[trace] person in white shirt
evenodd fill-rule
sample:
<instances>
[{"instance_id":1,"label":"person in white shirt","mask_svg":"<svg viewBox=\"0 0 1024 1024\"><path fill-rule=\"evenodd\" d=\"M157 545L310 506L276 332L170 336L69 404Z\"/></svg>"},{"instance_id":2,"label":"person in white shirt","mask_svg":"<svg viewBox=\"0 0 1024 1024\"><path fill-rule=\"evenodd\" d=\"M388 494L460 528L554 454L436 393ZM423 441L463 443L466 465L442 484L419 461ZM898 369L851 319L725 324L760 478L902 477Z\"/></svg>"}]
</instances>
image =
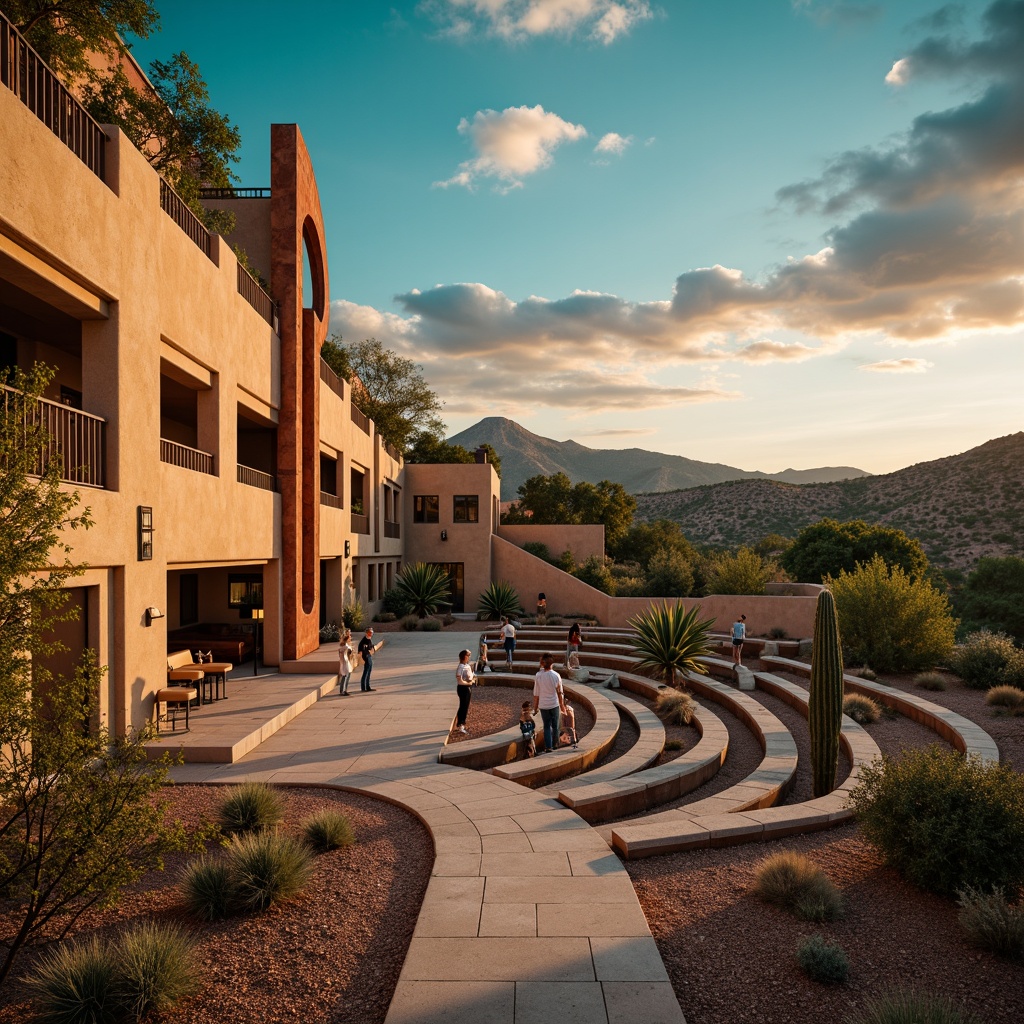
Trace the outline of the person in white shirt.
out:
<instances>
[{"instance_id":1,"label":"person in white shirt","mask_svg":"<svg viewBox=\"0 0 1024 1024\"><path fill-rule=\"evenodd\" d=\"M536 673L533 695L533 708L535 712L539 709L542 717L544 737L544 749L538 750L538 754L555 750L558 746L561 712L564 707L564 694L561 677L551 668L555 658L552 654L544 653L540 660L540 670Z\"/></svg>"},{"instance_id":2,"label":"person in white shirt","mask_svg":"<svg viewBox=\"0 0 1024 1024\"><path fill-rule=\"evenodd\" d=\"M459 655L460 660L455 672L457 683L457 691L459 704L456 721L456 731L466 735L467 729L465 724L471 699L471 688L475 682L475 673L470 663L471 651L465 648Z\"/></svg>"},{"instance_id":3,"label":"person in white shirt","mask_svg":"<svg viewBox=\"0 0 1024 1024\"><path fill-rule=\"evenodd\" d=\"M733 654L733 660L736 665L741 665L742 650L746 635L746 618L745 614L741 614L738 620L733 623L731 631Z\"/></svg>"},{"instance_id":4,"label":"person in white shirt","mask_svg":"<svg viewBox=\"0 0 1024 1024\"><path fill-rule=\"evenodd\" d=\"M352 660L354 652L351 642L351 632L346 629L339 643L339 677L340 695L348 696L348 686L352 672Z\"/></svg>"},{"instance_id":5,"label":"person in white shirt","mask_svg":"<svg viewBox=\"0 0 1024 1024\"><path fill-rule=\"evenodd\" d=\"M503 642L506 658L506 668L511 672L513 663L513 656L516 645L516 632L515 628L511 623L508 618L503 618L500 632Z\"/></svg>"}]
</instances>

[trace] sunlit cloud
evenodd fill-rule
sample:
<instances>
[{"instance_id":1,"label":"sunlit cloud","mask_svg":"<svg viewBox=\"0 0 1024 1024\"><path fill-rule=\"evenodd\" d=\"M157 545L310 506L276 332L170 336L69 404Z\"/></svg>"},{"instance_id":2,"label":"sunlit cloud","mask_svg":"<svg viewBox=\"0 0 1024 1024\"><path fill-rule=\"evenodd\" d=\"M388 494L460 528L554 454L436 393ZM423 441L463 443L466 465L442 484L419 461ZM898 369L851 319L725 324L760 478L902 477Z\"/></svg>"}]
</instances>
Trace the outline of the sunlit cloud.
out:
<instances>
[{"instance_id":1,"label":"sunlit cloud","mask_svg":"<svg viewBox=\"0 0 1024 1024\"><path fill-rule=\"evenodd\" d=\"M460 186L473 189L480 179L494 179L498 190L505 192L523 185L522 179L549 166L553 159L553 152L560 144L586 138L587 132L583 126L571 123L538 105L533 107L510 107L500 112L489 110L478 111L471 121L463 117L458 127L459 133L468 137L478 155L473 159L462 163L451 178L433 183L436 187Z\"/></svg>"},{"instance_id":2,"label":"sunlit cloud","mask_svg":"<svg viewBox=\"0 0 1024 1024\"><path fill-rule=\"evenodd\" d=\"M894 62L890 70L885 77L885 82L890 85L897 86L905 85L909 81L911 74L911 64L908 58L902 58Z\"/></svg>"},{"instance_id":3,"label":"sunlit cloud","mask_svg":"<svg viewBox=\"0 0 1024 1024\"><path fill-rule=\"evenodd\" d=\"M909 373L922 374L935 365L931 362L921 358L903 357L905 358L892 359L861 365L859 369L872 372L894 373L905 374Z\"/></svg>"},{"instance_id":4,"label":"sunlit cloud","mask_svg":"<svg viewBox=\"0 0 1024 1024\"><path fill-rule=\"evenodd\" d=\"M608 437L649 436L657 433L656 428L609 428L598 430L588 431L578 434L582 437Z\"/></svg>"},{"instance_id":5,"label":"sunlit cloud","mask_svg":"<svg viewBox=\"0 0 1024 1024\"><path fill-rule=\"evenodd\" d=\"M459 39L467 39L479 34L495 36L510 41L520 41L543 36L559 36L565 38L584 36L607 46L628 33L638 24L653 15L649 0L424 0L419 9L432 17L440 25L443 34Z\"/></svg>"},{"instance_id":6,"label":"sunlit cloud","mask_svg":"<svg viewBox=\"0 0 1024 1024\"><path fill-rule=\"evenodd\" d=\"M602 136L595 147L594 152L598 154L613 155L621 155L633 143L633 136L623 136L614 132L609 132Z\"/></svg>"}]
</instances>

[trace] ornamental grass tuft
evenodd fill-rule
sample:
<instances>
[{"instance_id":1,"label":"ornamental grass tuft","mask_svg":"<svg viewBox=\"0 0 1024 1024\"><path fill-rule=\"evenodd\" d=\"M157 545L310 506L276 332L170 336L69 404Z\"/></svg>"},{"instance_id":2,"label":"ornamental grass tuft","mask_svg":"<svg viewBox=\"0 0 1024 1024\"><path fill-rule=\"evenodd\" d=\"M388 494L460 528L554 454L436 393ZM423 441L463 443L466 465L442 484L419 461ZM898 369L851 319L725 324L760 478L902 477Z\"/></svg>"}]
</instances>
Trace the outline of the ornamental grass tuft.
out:
<instances>
[{"instance_id":1,"label":"ornamental grass tuft","mask_svg":"<svg viewBox=\"0 0 1024 1024\"><path fill-rule=\"evenodd\" d=\"M284 804L280 795L264 782L246 782L234 789L223 801L218 812L218 820L223 831L229 835L241 834L273 828L284 818Z\"/></svg>"},{"instance_id":2,"label":"ornamental grass tuft","mask_svg":"<svg viewBox=\"0 0 1024 1024\"><path fill-rule=\"evenodd\" d=\"M288 836L266 830L234 838L227 852L231 875L234 882L235 901L240 909L251 912L264 910L274 903L285 901L300 892L308 880L311 870L310 854L306 847Z\"/></svg>"},{"instance_id":3,"label":"ornamental grass tuft","mask_svg":"<svg viewBox=\"0 0 1024 1024\"><path fill-rule=\"evenodd\" d=\"M841 984L847 980L849 973L849 960L839 945L824 940L821 935L815 934L802 941L797 949L797 957L801 967L810 979L822 984Z\"/></svg>"},{"instance_id":4,"label":"ornamental grass tuft","mask_svg":"<svg viewBox=\"0 0 1024 1024\"><path fill-rule=\"evenodd\" d=\"M868 1001L861 1013L846 1018L845 1024L982 1024L980 1019L964 1010L947 997L931 993L920 993L910 990L892 990Z\"/></svg>"},{"instance_id":5,"label":"ornamental grass tuft","mask_svg":"<svg viewBox=\"0 0 1024 1024\"><path fill-rule=\"evenodd\" d=\"M190 912L202 920L210 921L223 919L232 912L234 901L234 888L228 864L225 859L205 856L191 861L184 870L181 885L184 901Z\"/></svg>"},{"instance_id":6,"label":"ornamental grass tuft","mask_svg":"<svg viewBox=\"0 0 1024 1024\"><path fill-rule=\"evenodd\" d=\"M821 868L808 858L791 850L770 856L762 861L756 871L754 891L764 901L790 911L802 919L817 922L840 920L844 912L842 896Z\"/></svg>"},{"instance_id":7,"label":"ornamental grass tuft","mask_svg":"<svg viewBox=\"0 0 1024 1024\"><path fill-rule=\"evenodd\" d=\"M304 823L303 834L306 844L315 851L321 853L350 846L356 841L354 831L347 816L331 808L324 808L313 815Z\"/></svg>"},{"instance_id":8,"label":"ornamental grass tuft","mask_svg":"<svg viewBox=\"0 0 1024 1024\"><path fill-rule=\"evenodd\" d=\"M655 712L665 723L677 725L688 725L693 721L696 705L689 693L668 689L659 692L656 699Z\"/></svg>"},{"instance_id":9,"label":"ornamental grass tuft","mask_svg":"<svg viewBox=\"0 0 1024 1024\"><path fill-rule=\"evenodd\" d=\"M1003 887L996 887L991 893L983 893L971 888L962 889L957 896L960 907L959 922L971 944L1010 960L1020 960L1024 955L1024 906L1009 904Z\"/></svg>"},{"instance_id":10,"label":"ornamental grass tuft","mask_svg":"<svg viewBox=\"0 0 1024 1024\"><path fill-rule=\"evenodd\" d=\"M862 726L877 722L881 716L881 709L875 701L864 695L853 693L844 698L842 712Z\"/></svg>"},{"instance_id":11,"label":"ornamental grass tuft","mask_svg":"<svg viewBox=\"0 0 1024 1024\"><path fill-rule=\"evenodd\" d=\"M1012 685L1005 684L992 687L986 695L986 704L1014 715L1024 714L1024 691Z\"/></svg>"},{"instance_id":12,"label":"ornamental grass tuft","mask_svg":"<svg viewBox=\"0 0 1024 1024\"><path fill-rule=\"evenodd\" d=\"M915 676L913 681L916 686L931 691L945 691L948 687L947 679L941 673L934 671L926 671Z\"/></svg>"},{"instance_id":13,"label":"ornamental grass tuft","mask_svg":"<svg viewBox=\"0 0 1024 1024\"><path fill-rule=\"evenodd\" d=\"M116 990L117 973L115 956L95 936L83 942L60 945L44 954L26 981L33 995L38 1019L45 1024L115 1024L121 1015Z\"/></svg>"},{"instance_id":14,"label":"ornamental grass tuft","mask_svg":"<svg viewBox=\"0 0 1024 1024\"><path fill-rule=\"evenodd\" d=\"M117 1001L130 1019L138 1020L151 1013L168 1009L196 988L197 971L196 952L191 938L177 925L149 921L136 926L122 934L115 947L117 978Z\"/></svg>"}]
</instances>

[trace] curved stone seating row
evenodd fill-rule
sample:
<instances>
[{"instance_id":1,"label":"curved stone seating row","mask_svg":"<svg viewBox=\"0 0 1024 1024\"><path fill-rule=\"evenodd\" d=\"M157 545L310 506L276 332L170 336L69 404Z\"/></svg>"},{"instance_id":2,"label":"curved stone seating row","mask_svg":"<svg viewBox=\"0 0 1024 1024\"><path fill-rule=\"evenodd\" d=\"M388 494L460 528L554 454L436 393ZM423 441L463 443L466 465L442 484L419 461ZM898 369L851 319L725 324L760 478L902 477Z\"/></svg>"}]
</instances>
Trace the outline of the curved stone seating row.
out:
<instances>
[{"instance_id":1,"label":"curved stone seating row","mask_svg":"<svg viewBox=\"0 0 1024 1024\"><path fill-rule=\"evenodd\" d=\"M661 765L650 767L643 766L630 774L621 774L617 777L594 779L594 772L578 780L579 785L562 787L558 793L558 799L590 823L603 822L637 813L677 798L697 788L714 776L725 760L729 741L728 730L720 718L711 711L698 705L694 717L694 724L702 737L696 745L676 758ZM638 707L657 722L665 734L659 718L644 706L611 690L612 699L630 715L629 706ZM625 756L603 767L611 769L627 759L632 750Z\"/></svg>"},{"instance_id":2,"label":"curved stone seating row","mask_svg":"<svg viewBox=\"0 0 1024 1024\"><path fill-rule=\"evenodd\" d=\"M847 689L863 694L900 712L931 729L964 754L977 756L984 761L999 762L999 753L995 742L987 732L975 723L942 706L920 697L886 685L844 673L844 683ZM781 670L809 677L811 666L807 663L775 656L764 656L763 663Z\"/></svg>"},{"instance_id":3,"label":"curved stone seating row","mask_svg":"<svg viewBox=\"0 0 1024 1024\"><path fill-rule=\"evenodd\" d=\"M858 783L861 770L880 755L878 747L866 731L851 719L844 715L840 741L851 763L851 772L839 787L826 796L790 806L775 806L747 809L738 808L722 813L722 808L708 807L709 801L701 801L678 810L675 822L665 819L612 829L611 843L625 859L630 859L709 846L722 846L780 838L788 835L824 829L848 820L852 814L847 805L849 792ZM807 715L808 692L802 688L771 674L758 672L754 675L758 686L785 701Z\"/></svg>"}]
</instances>

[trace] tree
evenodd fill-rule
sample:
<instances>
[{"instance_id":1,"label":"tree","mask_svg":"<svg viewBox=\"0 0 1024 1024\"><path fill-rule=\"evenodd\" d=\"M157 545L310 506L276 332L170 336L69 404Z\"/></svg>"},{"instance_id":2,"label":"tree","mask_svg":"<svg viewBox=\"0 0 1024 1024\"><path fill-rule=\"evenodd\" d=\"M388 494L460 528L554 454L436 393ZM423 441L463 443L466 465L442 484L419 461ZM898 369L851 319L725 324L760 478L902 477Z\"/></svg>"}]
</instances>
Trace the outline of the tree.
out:
<instances>
[{"instance_id":1,"label":"tree","mask_svg":"<svg viewBox=\"0 0 1024 1024\"><path fill-rule=\"evenodd\" d=\"M650 669L668 685L675 686L686 671L707 674L707 669L698 659L711 653L710 631L715 619L699 619L701 608L698 604L687 612L681 601L671 605L667 601L662 605L654 605L628 622L637 631L632 650L639 656L639 667Z\"/></svg>"},{"instance_id":2,"label":"tree","mask_svg":"<svg viewBox=\"0 0 1024 1024\"><path fill-rule=\"evenodd\" d=\"M962 630L975 631L982 629L1005 633L1013 637L1018 644L1024 644L1024 558L1010 556L1003 558L982 558L967 579L955 602L957 610L962 620Z\"/></svg>"},{"instance_id":3,"label":"tree","mask_svg":"<svg viewBox=\"0 0 1024 1024\"><path fill-rule=\"evenodd\" d=\"M900 566L907 575L918 577L928 569L928 562L920 542L891 527L873 526L861 520L842 522L826 518L801 530L794 542L782 555L782 566L793 579L799 582L821 583L826 576L853 571L858 563L870 561L876 553L890 566Z\"/></svg>"},{"instance_id":4,"label":"tree","mask_svg":"<svg viewBox=\"0 0 1024 1024\"><path fill-rule=\"evenodd\" d=\"M686 597L692 592L694 579L692 564L681 551L671 548L666 548L651 556L644 578L644 594L656 597Z\"/></svg>"},{"instance_id":5,"label":"tree","mask_svg":"<svg viewBox=\"0 0 1024 1024\"><path fill-rule=\"evenodd\" d=\"M617 559L636 561L645 571L656 553L667 550L677 551L684 556L685 560L692 562L697 555L693 546L685 536L679 523L663 518L650 523L638 523L631 526L612 552Z\"/></svg>"},{"instance_id":6,"label":"tree","mask_svg":"<svg viewBox=\"0 0 1024 1024\"><path fill-rule=\"evenodd\" d=\"M444 405L424 379L421 368L411 360L386 349L374 338L347 345L336 335L324 342L320 354L333 370L352 384L352 398L359 409L373 420L379 433L388 441L404 452L423 434L442 443L445 427L439 415Z\"/></svg>"},{"instance_id":7,"label":"tree","mask_svg":"<svg viewBox=\"0 0 1024 1024\"><path fill-rule=\"evenodd\" d=\"M405 452L405 462L416 464L471 464L475 462L476 455L461 445L450 443L432 434L420 432L413 440L411 445ZM494 468L497 476L501 478L501 458L490 444L482 443L479 447L483 449L487 455L488 461Z\"/></svg>"},{"instance_id":8,"label":"tree","mask_svg":"<svg viewBox=\"0 0 1024 1024\"><path fill-rule=\"evenodd\" d=\"M579 525L586 524L604 524L606 546L610 549L617 548L630 529L637 502L620 484L604 480L595 485L584 481L573 485L566 474L560 472L551 476L535 475L518 487L519 500L504 517L504 522L511 524Z\"/></svg>"},{"instance_id":9,"label":"tree","mask_svg":"<svg viewBox=\"0 0 1024 1024\"><path fill-rule=\"evenodd\" d=\"M956 622L951 613L948 598L925 579L910 576L898 565L890 567L879 553L869 561L859 564L853 572L842 571L835 577L826 577L825 582L833 594L842 628L842 637L848 663L868 664L877 671L917 671L931 668L943 661L953 650Z\"/></svg>"},{"instance_id":10,"label":"tree","mask_svg":"<svg viewBox=\"0 0 1024 1024\"><path fill-rule=\"evenodd\" d=\"M607 594L613 594L615 590L615 583L611 573L604 560L595 556L590 556L587 560L575 569L573 573L578 579L590 586Z\"/></svg>"},{"instance_id":11,"label":"tree","mask_svg":"<svg viewBox=\"0 0 1024 1024\"><path fill-rule=\"evenodd\" d=\"M707 584L707 594L761 595L765 593L766 584L778 578L781 572L779 565L773 559L764 557L749 548L741 547L733 554L721 554L714 561Z\"/></svg>"},{"instance_id":12,"label":"tree","mask_svg":"<svg viewBox=\"0 0 1024 1024\"><path fill-rule=\"evenodd\" d=\"M89 508L79 508L79 495L60 485L61 460L37 413L37 401L53 373L39 366L28 374L0 372L0 384L9 382L17 391L7 392L0 416L0 888L15 909L3 919L11 930L0 936L7 953L0 967L0 983L10 971L22 947L40 934L63 934L88 907L114 901L121 890L161 862L164 853L189 845L181 826L165 822L165 803L156 798L166 778L168 764L148 761L142 734L113 738L101 727L94 726L102 671L88 650L71 677L56 676L47 669L47 660L65 649L51 638L54 625L74 617L66 585L83 570L72 562L67 533L91 526Z\"/></svg>"}]
</instances>

